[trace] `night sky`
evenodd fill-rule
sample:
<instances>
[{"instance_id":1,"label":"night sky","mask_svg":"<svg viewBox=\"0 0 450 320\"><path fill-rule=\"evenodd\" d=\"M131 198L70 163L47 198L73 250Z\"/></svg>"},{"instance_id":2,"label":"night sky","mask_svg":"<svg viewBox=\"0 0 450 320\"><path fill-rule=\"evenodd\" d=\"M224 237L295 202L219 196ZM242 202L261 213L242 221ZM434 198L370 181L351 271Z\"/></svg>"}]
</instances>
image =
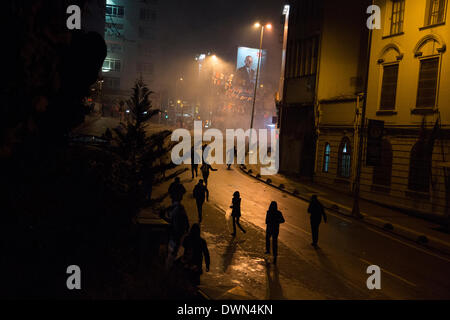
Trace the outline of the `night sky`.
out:
<instances>
[{"instance_id":1,"label":"night sky","mask_svg":"<svg viewBox=\"0 0 450 320\"><path fill-rule=\"evenodd\" d=\"M212 1L202 0L191 1L184 0L180 1L160 1L160 26L161 30L159 42L161 46L163 63L168 63L167 81L170 87L170 79L182 73L187 61L192 60L196 54L210 51L226 61L235 63L237 46L245 46L257 48L259 44L259 32L251 26L257 21L264 21L272 23L273 29L265 34L263 48L268 50L268 68L274 76L274 82L279 78L282 33L281 16L285 1L281 0L260 1L252 0L216 0Z\"/></svg>"}]
</instances>

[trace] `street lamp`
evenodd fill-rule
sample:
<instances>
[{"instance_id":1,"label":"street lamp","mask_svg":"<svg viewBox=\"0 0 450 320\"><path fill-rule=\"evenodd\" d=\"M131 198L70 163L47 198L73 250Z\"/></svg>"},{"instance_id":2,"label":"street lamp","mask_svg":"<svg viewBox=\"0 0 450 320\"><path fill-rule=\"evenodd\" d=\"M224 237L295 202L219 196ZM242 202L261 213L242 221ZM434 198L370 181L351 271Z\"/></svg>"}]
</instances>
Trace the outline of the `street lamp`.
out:
<instances>
[{"instance_id":1,"label":"street lamp","mask_svg":"<svg viewBox=\"0 0 450 320\"><path fill-rule=\"evenodd\" d=\"M178 88L179 82L183 82L184 81L183 77L178 77L175 84L175 99L177 99L177 104L175 110L175 119L177 119L177 112L181 111L179 109L179 107L181 102L178 96L179 92ZM182 99L184 97L181 97L181 101Z\"/></svg>"},{"instance_id":2,"label":"street lamp","mask_svg":"<svg viewBox=\"0 0 450 320\"><path fill-rule=\"evenodd\" d=\"M257 68L256 78L254 90L254 94L252 106L251 122L250 127L250 139L249 150L251 145L252 139L252 133L254 117L254 113L258 83L259 76L260 64L262 53L262 44L263 40L264 28L271 30L273 26L269 23L263 25L257 21L254 25L255 28L260 28L260 39L259 50Z\"/></svg>"}]
</instances>

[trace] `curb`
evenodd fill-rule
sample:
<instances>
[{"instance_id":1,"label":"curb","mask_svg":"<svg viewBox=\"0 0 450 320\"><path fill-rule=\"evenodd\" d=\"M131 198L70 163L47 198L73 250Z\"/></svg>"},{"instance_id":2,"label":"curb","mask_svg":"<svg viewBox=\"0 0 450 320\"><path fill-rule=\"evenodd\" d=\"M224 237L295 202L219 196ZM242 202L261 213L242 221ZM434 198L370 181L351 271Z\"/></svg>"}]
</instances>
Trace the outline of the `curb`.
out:
<instances>
[{"instance_id":1,"label":"curb","mask_svg":"<svg viewBox=\"0 0 450 320\"><path fill-rule=\"evenodd\" d=\"M435 250L447 255L450 255L450 244L433 237L427 236L426 235L396 224L393 224L387 221L362 213L362 218L358 220L383 230L385 232L397 235L414 242L418 245L425 248ZM258 175L253 175L251 169L247 170L245 167L239 166L240 170L247 175L259 181L301 200L309 201L311 199L295 190L290 192L282 183L279 187L273 184L270 178L264 180ZM325 204L325 209L338 213L347 217L355 219L352 215L351 211L332 201L325 199L320 200Z\"/></svg>"},{"instance_id":2,"label":"curb","mask_svg":"<svg viewBox=\"0 0 450 320\"><path fill-rule=\"evenodd\" d=\"M197 289L198 294L200 295L202 299L207 300L214 300L210 298L203 290L199 289Z\"/></svg>"}]
</instances>

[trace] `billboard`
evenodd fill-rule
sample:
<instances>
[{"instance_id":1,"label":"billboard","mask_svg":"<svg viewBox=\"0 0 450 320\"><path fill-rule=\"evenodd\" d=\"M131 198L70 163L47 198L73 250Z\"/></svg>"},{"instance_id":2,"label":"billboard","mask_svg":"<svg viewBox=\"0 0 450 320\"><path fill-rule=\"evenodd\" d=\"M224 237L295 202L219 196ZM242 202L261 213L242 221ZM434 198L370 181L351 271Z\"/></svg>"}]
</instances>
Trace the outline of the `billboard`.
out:
<instances>
[{"instance_id":1,"label":"billboard","mask_svg":"<svg viewBox=\"0 0 450 320\"><path fill-rule=\"evenodd\" d=\"M236 80L238 85L246 89L251 89L255 84L256 78L259 49L244 47L238 47L237 53L236 76ZM263 71L267 53L266 50L262 50L262 55L260 65L260 72L259 77L261 80L261 69Z\"/></svg>"}]
</instances>

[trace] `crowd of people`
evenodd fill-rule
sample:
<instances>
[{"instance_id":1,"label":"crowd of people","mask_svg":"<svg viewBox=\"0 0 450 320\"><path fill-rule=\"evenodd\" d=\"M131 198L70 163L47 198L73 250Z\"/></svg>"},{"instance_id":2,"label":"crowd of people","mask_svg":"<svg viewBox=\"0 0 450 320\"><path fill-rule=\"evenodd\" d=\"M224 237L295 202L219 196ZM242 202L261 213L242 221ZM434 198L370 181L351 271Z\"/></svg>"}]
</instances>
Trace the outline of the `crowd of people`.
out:
<instances>
[{"instance_id":1,"label":"crowd of people","mask_svg":"<svg viewBox=\"0 0 450 320\"><path fill-rule=\"evenodd\" d=\"M203 179L199 179L197 184L193 187L193 197L196 202L198 217L198 223L195 223L190 227L188 216L182 202L183 197L186 193L186 189L181 182L179 177L176 177L169 187L168 192L172 202L171 206L168 209L168 215L163 217L171 224L168 248L167 267L171 269L175 265L183 268L192 284L196 286L200 283L200 277L203 272L203 260L205 263L207 273L210 266L210 255L206 241L201 236L201 228L203 208L205 201L209 201L209 191L207 187L207 183L210 170L215 171L208 163L204 162L201 167L201 171ZM265 254L270 254L272 247L273 265L277 265L278 247L278 238L280 227L285 221L282 212L278 209L278 205L276 201L272 201L266 213L266 217L265 221L266 225L266 247ZM327 222L327 217L323 206L318 200L316 195L313 195L308 208L312 234L312 241L311 245L318 249L318 232L321 221ZM245 235L246 231L240 224L241 210L241 199L239 191L234 191L230 204L233 231L231 235L236 238L236 225ZM192 161L192 179L198 176L197 170ZM181 246L185 249L182 256L177 259L178 253Z\"/></svg>"}]
</instances>

